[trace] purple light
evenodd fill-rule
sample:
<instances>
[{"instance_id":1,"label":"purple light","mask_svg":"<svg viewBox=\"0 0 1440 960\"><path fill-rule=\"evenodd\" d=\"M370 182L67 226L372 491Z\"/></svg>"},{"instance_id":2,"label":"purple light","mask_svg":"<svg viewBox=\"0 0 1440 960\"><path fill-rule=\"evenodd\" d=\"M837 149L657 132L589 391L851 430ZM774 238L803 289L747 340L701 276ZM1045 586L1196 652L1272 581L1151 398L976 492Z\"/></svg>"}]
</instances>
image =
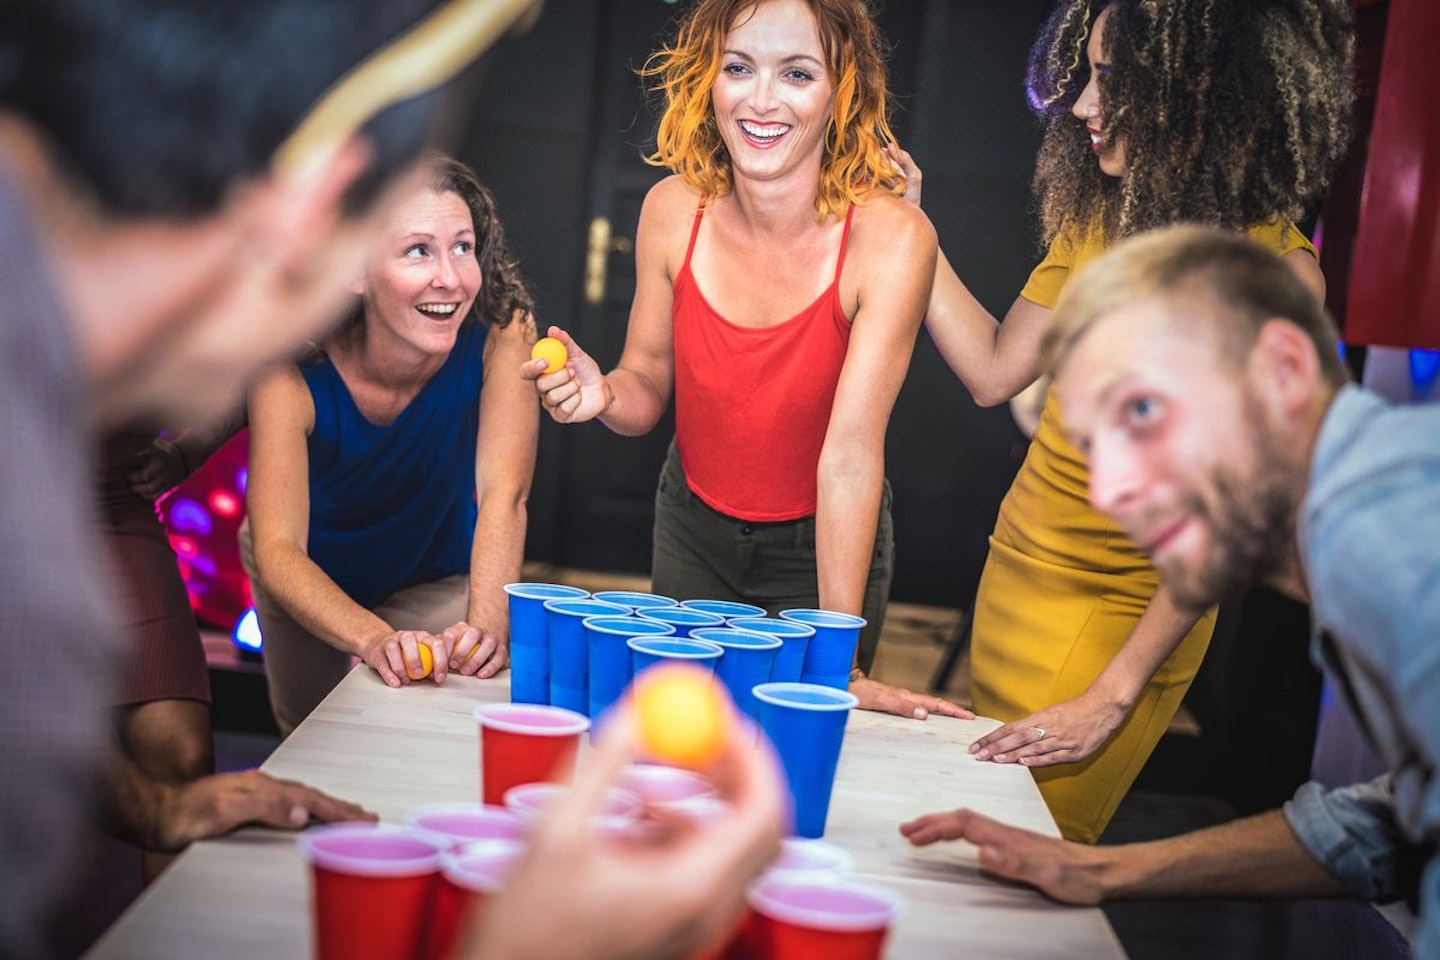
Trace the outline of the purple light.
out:
<instances>
[{"instance_id":1,"label":"purple light","mask_svg":"<svg viewBox=\"0 0 1440 960\"><path fill-rule=\"evenodd\" d=\"M187 498L176 498L168 506L168 514L171 527L178 531L192 531L201 535L209 535L213 528L212 518L207 510L194 500Z\"/></svg>"}]
</instances>

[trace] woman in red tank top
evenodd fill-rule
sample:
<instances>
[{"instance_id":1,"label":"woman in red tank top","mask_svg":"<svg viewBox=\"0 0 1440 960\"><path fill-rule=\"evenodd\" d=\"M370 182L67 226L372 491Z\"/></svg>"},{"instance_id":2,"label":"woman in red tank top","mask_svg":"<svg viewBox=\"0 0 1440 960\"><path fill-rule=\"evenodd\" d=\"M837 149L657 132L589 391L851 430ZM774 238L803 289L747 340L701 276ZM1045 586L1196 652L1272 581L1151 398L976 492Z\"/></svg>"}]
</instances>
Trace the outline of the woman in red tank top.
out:
<instances>
[{"instance_id":1,"label":"woman in red tank top","mask_svg":"<svg viewBox=\"0 0 1440 960\"><path fill-rule=\"evenodd\" d=\"M885 186L888 100L877 28L861 0L700 0L641 73L656 78L666 101L651 162L675 172L648 192L637 234L637 285L622 360L608 375L560 329L550 329L570 351L566 368L545 376L542 360L523 367L554 419L568 424L598 418L617 434L640 435L654 428L674 392L678 431L657 500L655 582L673 595L730 597L769 607L812 606L866 616L872 638L861 638L865 666L884 613L891 559L882 449L890 412L904 378L932 284L937 240L927 218ZM873 682L857 666L850 686L864 707L922 718L930 712L970 716L952 703Z\"/></svg>"}]
</instances>

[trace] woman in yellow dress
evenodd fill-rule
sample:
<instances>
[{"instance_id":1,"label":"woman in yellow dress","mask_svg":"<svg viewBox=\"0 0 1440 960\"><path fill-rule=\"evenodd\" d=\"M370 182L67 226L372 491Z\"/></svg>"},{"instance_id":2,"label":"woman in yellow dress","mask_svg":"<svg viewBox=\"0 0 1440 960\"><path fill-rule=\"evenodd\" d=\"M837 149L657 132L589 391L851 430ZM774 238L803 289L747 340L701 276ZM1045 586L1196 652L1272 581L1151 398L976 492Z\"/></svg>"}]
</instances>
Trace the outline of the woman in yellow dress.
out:
<instances>
[{"instance_id":1,"label":"woman in yellow dress","mask_svg":"<svg viewBox=\"0 0 1440 960\"><path fill-rule=\"evenodd\" d=\"M1324 293L1314 248L1292 223L1321 192L1347 141L1353 38L1344 0L1110 0L1067 0L1056 9L1033 47L1028 80L1031 104L1047 125L1034 179L1049 250L1000 324L970 294L941 255L925 325L950 366L983 406L1007 401L1042 374L1037 347L1051 308L1068 278L1117 238L1176 222L1197 220L1244 231L1284 255L1305 282ZM1056 401L1050 395L1024 463L1000 509L973 611L972 673L976 711L1008 722L970 748L979 759L1030 765L1062 832L1069 840L1097 840L1180 704L1202 659L1214 625L1214 611L1186 610L1175 602L1142 552L1088 504L1088 473L1082 457L1063 438ZM904 152L892 146L892 159L916 184L918 171Z\"/></svg>"}]
</instances>

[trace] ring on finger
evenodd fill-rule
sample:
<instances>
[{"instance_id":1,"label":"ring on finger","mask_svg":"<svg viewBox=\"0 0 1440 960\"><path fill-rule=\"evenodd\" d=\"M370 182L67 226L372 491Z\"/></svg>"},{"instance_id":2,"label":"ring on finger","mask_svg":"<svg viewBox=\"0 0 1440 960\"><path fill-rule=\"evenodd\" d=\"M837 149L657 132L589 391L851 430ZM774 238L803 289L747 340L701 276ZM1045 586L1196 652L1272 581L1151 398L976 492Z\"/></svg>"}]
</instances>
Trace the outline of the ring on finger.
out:
<instances>
[{"instance_id":1,"label":"ring on finger","mask_svg":"<svg viewBox=\"0 0 1440 960\"><path fill-rule=\"evenodd\" d=\"M1037 742L1045 739L1047 735L1046 729L1036 726L1031 728L1035 731L1037 735L1036 740Z\"/></svg>"}]
</instances>

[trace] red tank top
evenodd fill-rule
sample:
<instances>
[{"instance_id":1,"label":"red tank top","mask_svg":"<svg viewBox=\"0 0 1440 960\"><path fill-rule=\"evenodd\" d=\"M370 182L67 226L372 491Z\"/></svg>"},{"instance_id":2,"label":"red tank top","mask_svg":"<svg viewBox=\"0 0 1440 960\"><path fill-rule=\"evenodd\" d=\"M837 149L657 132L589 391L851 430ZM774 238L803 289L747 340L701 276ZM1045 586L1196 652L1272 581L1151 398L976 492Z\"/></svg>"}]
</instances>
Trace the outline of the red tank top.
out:
<instances>
[{"instance_id":1,"label":"red tank top","mask_svg":"<svg viewBox=\"0 0 1440 960\"><path fill-rule=\"evenodd\" d=\"M842 310L838 287L853 216L853 204L845 220L834 280L811 305L786 321L762 328L740 327L728 321L708 303L695 282L690 263L704 208L697 210L684 263L673 284L672 320L674 344L677 445L690 489L713 509L736 518L757 521L787 521L815 514L817 494L817 467L852 326Z\"/></svg>"}]
</instances>

